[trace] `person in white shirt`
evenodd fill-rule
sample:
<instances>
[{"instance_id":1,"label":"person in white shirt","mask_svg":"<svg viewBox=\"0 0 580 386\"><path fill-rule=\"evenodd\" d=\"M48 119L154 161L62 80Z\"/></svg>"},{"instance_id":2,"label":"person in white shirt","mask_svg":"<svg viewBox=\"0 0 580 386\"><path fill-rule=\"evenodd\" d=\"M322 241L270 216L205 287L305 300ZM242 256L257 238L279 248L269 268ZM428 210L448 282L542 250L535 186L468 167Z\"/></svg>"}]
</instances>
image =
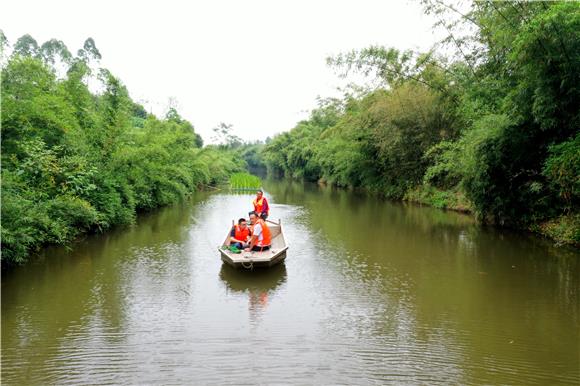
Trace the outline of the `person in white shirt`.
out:
<instances>
[{"instance_id":1,"label":"person in white shirt","mask_svg":"<svg viewBox=\"0 0 580 386\"><path fill-rule=\"evenodd\" d=\"M264 251L270 249L271 245L271 234L269 229L264 220L257 216L257 213L253 211L254 212L250 212L250 220L252 224L252 236L249 244L245 251Z\"/></svg>"}]
</instances>

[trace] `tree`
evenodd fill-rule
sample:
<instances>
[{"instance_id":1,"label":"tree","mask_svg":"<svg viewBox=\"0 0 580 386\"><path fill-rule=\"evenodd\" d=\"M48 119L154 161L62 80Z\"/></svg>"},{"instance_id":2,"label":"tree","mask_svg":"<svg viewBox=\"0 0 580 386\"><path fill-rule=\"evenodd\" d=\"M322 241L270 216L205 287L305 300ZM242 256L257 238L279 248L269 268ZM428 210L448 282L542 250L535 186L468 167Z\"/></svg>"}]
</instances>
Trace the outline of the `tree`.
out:
<instances>
[{"instance_id":1,"label":"tree","mask_svg":"<svg viewBox=\"0 0 580 386\"><path fill-rule=\"evenodd\" d=\"M211 130L215 133L212 137L212 141L217 143L220 146L226 148L236 148L242 145L243 143L242 139L232 133L233 129L233 125L224 123L220 123L214 128Z\"/></svg>"},{"instance_id":2,"label":"tree","mask_svg":"<svg viewBox=\"0 0 580 386\"><path fill-rule=\"evenodd\" d=\"M0 64L4 65L4 54L8 46L9 46L8 41L3 31L0 28L0 60L1 58Z\"/></svg>"},{"instance_id":3,"label":"tree","mask_svg":"<svg viewBox=\"0 0 580 386\"><path fill-rule=\"evenodd\" d=\"M146 113L143 107L131 99L124 84L108 70L101 68L98 75L103 85L98 93L91 93L86 81L93 71L89 62L100 57L92 39L87 39L80 55L67 60L69 51L62 42L54 39L45 43L39 48L33 38L28 35L19 39L18 48L1 67L2 123L2 167L1 234L2 264L24 262L30 253L49 243L66 244L83 232L102 231L116 224L127 224L133 221L138 210L147 210L177 201L203 186L224 182L231 173L240 171L244 164L231 151L217 148L201 149L203 142L190 123L173 110L163 120ZM64 76L58 76L57 62L67 66Z\"/></svg>"},{"instance_id":4,"label":"tree","mask_svg":"<svg viewBox=\"0 0 580 386\"><path fill-rule=\"evenodd\" d=\"M101 55L99 50L97 48L93 38L88 37L83 44L83 48L78 50L77 56L86 63L90 63L92 61L97 61L101 59Z\"/></svg>"},{"instance_id":5,"label":"tree","mask_svg":"<svg viewBox=\"0 0 580 386\"><path fill-rule=\"evenodd\" d=\"M72 55L66 46L62 41L56 39L52 39L41 44L39 51L40 55L44 61L46 63L54 66L57 60L59 60L65 64L69 64L72 59Z\"/></svg>"},{"instance_id":6,"label":"tree","mask_svg":"<svg viewBox=\"0 0 580 386\"><path fill-rule=\"evenodd\" d=\"M18 39L14 47L14 53L20 55L24 56L37 57L39 56L39 47L37 41L33 37L28 34L26 34Z\"/></svg>"},{"instance_id":7,"label":"tree","mask_svg":"<svg viewBox=\"0 0 580 386\"><path fill-rule=\"evenodd\" d=\"M471 72L457 79L462 91L459 109L467 126L458 146L450 146L452 153L466 153L457 157L447 151L442 159L472 159L468 152L473 152L473 167L460 170L463 186L481 217L501 224L521 226L553 214L554 210L562 205L542 172L550 146L570 140L577 131L580 121L577 105L580 61L580 4L573 2L474 2L469 9L462 9L457 2L435 0L424 2L426 10L439 18L437 25L443 27L449 34L444 41L456 49L455 61L463 60L470 66ZM438 165L439 173L446 169Z\"/></svg>"}]
</instances>

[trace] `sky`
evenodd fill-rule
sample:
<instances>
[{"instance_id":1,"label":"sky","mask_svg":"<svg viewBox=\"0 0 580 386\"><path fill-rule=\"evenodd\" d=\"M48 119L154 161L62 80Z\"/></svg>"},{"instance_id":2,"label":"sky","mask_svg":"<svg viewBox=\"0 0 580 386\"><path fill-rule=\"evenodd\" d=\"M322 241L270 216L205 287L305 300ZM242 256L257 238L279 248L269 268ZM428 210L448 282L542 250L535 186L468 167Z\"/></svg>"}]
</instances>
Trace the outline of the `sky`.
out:
<instances>
[{"instance_id":1,"label":"sky","mask_svg":"<svg viewBox=\"0 0 580 386\"><path fill-rule=\"evenodd\" d=\"M181 115L191 122L207 143L211 143L212 129L222 122L233 125L233 133L246 140L261 140L292 128L316 106L317 97L340 96L338 89L353 79L342 79L325 63L328 56L376 45L405 49L428 50L435 42L431 19L423 14L419 2L402 0L328 0L256 1L252 0L182 1L69 1L61 0L41 1L20 0L3 2L0 14L0 27L12 45L23 34L29 33L40 43L53 38L61 40L75 53L87 37L92 37L102 55L101 66L107 68L126 85L132 98L157 115L163 115L172 100Z\"/></svg>"}]
</instances>

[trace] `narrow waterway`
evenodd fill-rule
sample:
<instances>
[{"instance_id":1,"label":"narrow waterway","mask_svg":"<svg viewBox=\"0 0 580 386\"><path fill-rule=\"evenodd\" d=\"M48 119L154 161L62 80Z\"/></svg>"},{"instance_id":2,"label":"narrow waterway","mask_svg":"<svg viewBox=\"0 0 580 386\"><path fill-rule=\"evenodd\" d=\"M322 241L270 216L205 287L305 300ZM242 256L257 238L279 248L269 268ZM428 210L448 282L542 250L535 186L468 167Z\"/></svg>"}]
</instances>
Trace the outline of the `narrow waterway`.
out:
<instances>
[{"instance_id":1,"label":"narrow waterway","mask_svg":"<svg viewBox=\"0 0 580 386\"><path fill-rule=\"evenodd\" d=\"M558 247L533 236L480 227L469 216L401 203L394 203L356 193L290 182L266 181L265 194L271 204L271 218L281 219L290 248L286 263L268 271L236 271L222 264L217 249L233 219L247 215L253 195L201 192L188 201L141 217L135 226L85 238L70 249L50 248L30 264L2 274L2 385L81 384L382 384L386 383L455 384L580 384L580 251Z\"/></svg>"}]
</instances>

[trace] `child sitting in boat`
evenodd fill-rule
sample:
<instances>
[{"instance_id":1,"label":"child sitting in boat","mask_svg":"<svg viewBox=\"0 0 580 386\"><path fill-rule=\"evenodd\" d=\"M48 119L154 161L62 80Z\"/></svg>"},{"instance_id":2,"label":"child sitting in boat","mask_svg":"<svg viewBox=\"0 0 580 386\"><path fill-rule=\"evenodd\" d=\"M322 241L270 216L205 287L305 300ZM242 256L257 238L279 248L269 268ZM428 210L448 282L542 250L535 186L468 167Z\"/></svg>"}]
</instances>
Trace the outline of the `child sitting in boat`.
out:
<instances>
[{"instance_id":1,"label":"child sitting in boat","mask_svg":"<svg viewBox=\"0 0 580 386\"><path fill-rule=\"evenodd\" d=\"M251 231L248 226L247 222L244 218L240 218L237 225L234 225L230 233L230 245L240 250L241 250L247 247L251 237Z\"/></svg>"}]
</instances>

